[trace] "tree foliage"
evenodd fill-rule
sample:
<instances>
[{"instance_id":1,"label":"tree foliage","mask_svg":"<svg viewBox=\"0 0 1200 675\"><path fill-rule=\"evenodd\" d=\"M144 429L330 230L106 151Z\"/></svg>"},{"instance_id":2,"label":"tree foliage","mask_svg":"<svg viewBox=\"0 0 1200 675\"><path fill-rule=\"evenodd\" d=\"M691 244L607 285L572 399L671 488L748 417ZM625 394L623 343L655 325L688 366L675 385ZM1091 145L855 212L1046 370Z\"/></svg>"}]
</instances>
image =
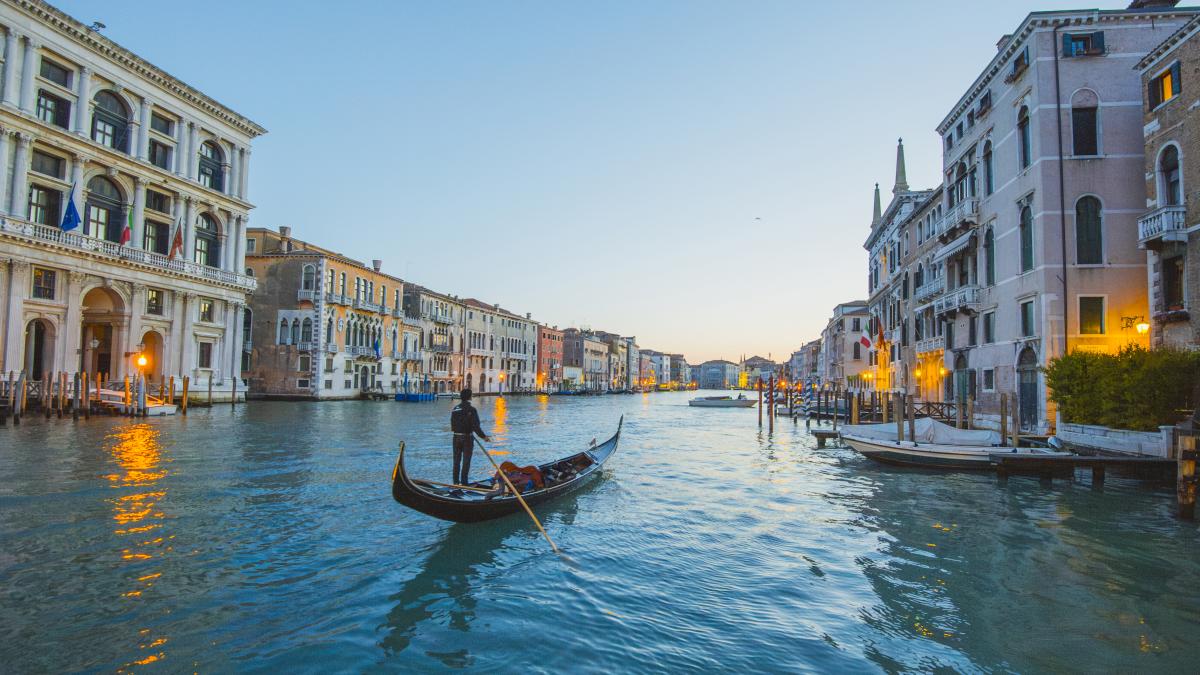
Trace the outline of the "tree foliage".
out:
<instances>
[{"instance_id":1,"label":"tree foliage","mask_svg":"<svg viewBox=\"0 0 1200 675\"><path fill-rule=\"evenodd\" d=\"M1159 426L1177 424L1196 406L1195 385L1200 378L1200 353L1166 349L1150 350L1130 345L1114 355L1077 351L1051 361L1045 371L1051 399L1058 405L1063 421L1142 431L1156 431Z\"/></svg>"}]
</instances>

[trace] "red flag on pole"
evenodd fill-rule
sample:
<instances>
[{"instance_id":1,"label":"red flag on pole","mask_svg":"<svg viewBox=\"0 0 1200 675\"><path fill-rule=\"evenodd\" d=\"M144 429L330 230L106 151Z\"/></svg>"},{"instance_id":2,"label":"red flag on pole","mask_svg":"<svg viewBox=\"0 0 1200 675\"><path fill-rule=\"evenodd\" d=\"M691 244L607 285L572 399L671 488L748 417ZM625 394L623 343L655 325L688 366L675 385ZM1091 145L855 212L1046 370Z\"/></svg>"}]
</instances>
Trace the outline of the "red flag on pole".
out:
<instances>
[{"instance_id":1,"label":"red flag on pole","mask_svg":"<svg viewBox=\"0 0 1200 675\"><path fill-rule=\"evenodd\" d=\"M182 254L183 250L182 220L180 220L177 226L172 244L168 256L170 258L174 258L177 253Z\"/></svg>"}]
</instances>

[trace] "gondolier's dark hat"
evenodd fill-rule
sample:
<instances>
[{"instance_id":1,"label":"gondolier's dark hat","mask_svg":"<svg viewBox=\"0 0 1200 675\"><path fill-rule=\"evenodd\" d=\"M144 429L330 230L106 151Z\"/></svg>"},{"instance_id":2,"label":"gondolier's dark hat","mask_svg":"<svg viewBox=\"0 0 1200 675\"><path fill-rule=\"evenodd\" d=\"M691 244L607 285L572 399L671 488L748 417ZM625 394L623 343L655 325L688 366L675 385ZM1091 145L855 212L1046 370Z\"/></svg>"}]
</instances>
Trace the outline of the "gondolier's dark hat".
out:
<instances>
[{"instance_id":1,"label":"gondolier's dark hat","mask_svg":"<svg viewBox=\"0 0 1200 675\"><path fill-rule=\"evenodd\" d=\"M460 399L463 401L469 401L472 397L472 393L470 388L463 388L460 393Z\"/></svg>"}]
</instances>

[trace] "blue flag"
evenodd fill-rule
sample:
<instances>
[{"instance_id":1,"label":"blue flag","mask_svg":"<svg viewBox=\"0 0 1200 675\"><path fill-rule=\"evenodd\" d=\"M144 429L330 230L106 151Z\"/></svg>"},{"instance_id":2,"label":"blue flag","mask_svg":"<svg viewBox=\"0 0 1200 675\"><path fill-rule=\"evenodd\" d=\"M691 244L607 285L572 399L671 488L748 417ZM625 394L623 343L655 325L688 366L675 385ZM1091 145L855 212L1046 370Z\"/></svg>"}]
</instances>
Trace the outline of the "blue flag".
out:
<instances>
[{"instance_id":1,"label":"blue flag","mask_svg":"<svg viewBox=\"0 0 1200 675\"><path fill-rule=\"evenodd\" d=\"M81 218L74 201L75 186L73 184L68 203L64 212L60 227L61 231L69 231L78 227L81 222Z\"/></svg>"}]
</instances>

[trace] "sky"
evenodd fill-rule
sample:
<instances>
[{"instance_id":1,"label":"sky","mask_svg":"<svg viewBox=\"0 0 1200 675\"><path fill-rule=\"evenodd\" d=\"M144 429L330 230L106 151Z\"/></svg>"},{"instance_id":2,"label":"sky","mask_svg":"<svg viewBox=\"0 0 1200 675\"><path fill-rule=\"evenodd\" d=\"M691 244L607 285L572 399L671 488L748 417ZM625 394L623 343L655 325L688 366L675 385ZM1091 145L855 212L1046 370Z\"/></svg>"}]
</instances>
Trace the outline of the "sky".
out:
<instances>
[{"instance_id":1,"label":"sky","mask_svg":"<svg viewBox=\"0 0 1200 675\"><path fill-rule=\"evenodd\" d=\"M102 21L105 35L269 130L254 142L249 181L252 227L291 226L294 236L362 260L383 259L385 271L440 292L496 303L550 325L586 327L635 336L642 347L684 354L691 363L759 354L779 361L819 334L837 303L866 297L866 241L876 181L886 203L893 183L896 140L905 138L908 183L916 190L938 184L941 158L936 126L995 54L995 42L1035 9L1123 8L1127 1L1058 2L961 0L818 2L668 0L589 3L552 1L286 2L211 0L204 2L57 0L56 5L85 23Z\"/></svg>"}]
</instances>

